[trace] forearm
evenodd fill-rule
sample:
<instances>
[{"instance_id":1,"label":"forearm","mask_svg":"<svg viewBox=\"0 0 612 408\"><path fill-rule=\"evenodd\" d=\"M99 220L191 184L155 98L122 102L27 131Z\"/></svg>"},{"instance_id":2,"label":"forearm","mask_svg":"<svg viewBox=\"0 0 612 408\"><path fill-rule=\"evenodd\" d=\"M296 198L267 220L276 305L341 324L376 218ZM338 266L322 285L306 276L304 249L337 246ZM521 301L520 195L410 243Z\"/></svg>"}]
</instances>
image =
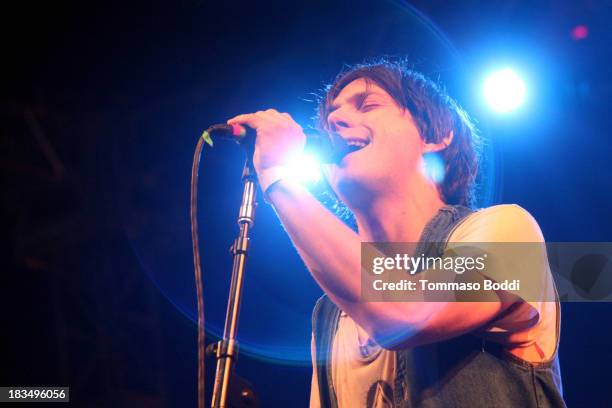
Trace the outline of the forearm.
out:
<instances>
[{"instance_id":1,"label":"forearm","mask_svg":"<svg viewBox=\"0 0 612 408\"><path fill-rule=\"evenodd\" d=\"M273 185L268 191L268 199L273 206L284 227L304 262L316 281L335 303L345 310L353 308L360 300L360 252L361 241L358 235L343 223L310 194L303 186L282 180Z\"/></svg>"},{"instance_id":2,"label":"forearm","mask_svg":"<svg viewBox=\"0 0 612 408\"><path fill-rule=\"evenodd\" d=\"M273 205L288 234L313 277L334 303L349 315L372 336L383 338L395 337L394 331L402 332L402 337L412 337L428 315L441 306L434 304L427 305L407 302L364 302L361 297L361 240L358 234L344 224L308 192L304 187L284 181L279 181L268 190L268 199Z\"/></svg>"},{"instance_id":3,"label":"forearm","mask_svg":"<svg viewBox=\"0 0 612 408\"><path fill-rule=\"evenodd\" d=\"M336 304L378 341L391 348L401 343L403 347L411 347L445 339L471 330L481 324L481 319L473 319L474 315L480 315L484 320L499 312L500 304L488 303L400 302L364 302L361 297L361 240L358 234L349 228L330 212L303 187L281 180L273 185L268 191L268 197L301 257L316 281L331 299ZM413 295L417 299L423 294L418 286ZM434 271L425 271L421 278L429 274Z\"/></svg>"}]
</instances>

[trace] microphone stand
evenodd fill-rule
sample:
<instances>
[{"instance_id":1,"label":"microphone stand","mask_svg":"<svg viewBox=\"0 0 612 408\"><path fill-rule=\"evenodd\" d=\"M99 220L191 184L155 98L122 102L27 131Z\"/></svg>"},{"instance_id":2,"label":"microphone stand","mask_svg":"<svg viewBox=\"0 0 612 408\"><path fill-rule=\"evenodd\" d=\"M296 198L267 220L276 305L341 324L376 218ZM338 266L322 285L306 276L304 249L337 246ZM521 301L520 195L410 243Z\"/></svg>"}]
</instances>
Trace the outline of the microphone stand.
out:
<instances>
[{"instance_id":1,"label":"microphone stand","mask_svg":"<svg viewBox=\"0 0 612 408\"><path fill-rule=\"evenodd\" d=\"M212 408L224 408L228 407L227 403L233 366L237 358L238 346L236 339L246 261L249 248L249 231L254 225L254 219L256 204L256 192L257 180L252 161L252 154L248 154L243 171L242 178L244 185L243 195L238 217L239 233L231 248L233 259L232 275L224 331L223 338L215 344L214 350L217 361L217 365L212 400ZM242 397L249 399L252 395L248 395L244 391Z\"/></svg>"}]
</instances>

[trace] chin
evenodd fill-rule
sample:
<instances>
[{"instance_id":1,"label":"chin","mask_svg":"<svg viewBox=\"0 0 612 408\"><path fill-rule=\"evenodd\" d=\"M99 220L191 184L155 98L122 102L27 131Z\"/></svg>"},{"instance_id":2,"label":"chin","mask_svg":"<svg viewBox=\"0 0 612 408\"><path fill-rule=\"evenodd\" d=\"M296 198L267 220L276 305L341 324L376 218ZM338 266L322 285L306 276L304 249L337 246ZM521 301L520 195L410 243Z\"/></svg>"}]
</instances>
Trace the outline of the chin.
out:
<instances>
[{"instance_id":1,"label":"chin","mask_svg":"<svg viewBox=\"0 0 612 408\"><path fill-rule=\"evenodd\" d=\"M378 177L374 175L372 171L365 169L358 170L353 168L348 168L344 166L340 167L335 167L328 177L329 184L337 195L351 208L351 203L357 203L367 201L381 189L381 186L385 186L385 177Z\"/></svg>"}]
</instances>

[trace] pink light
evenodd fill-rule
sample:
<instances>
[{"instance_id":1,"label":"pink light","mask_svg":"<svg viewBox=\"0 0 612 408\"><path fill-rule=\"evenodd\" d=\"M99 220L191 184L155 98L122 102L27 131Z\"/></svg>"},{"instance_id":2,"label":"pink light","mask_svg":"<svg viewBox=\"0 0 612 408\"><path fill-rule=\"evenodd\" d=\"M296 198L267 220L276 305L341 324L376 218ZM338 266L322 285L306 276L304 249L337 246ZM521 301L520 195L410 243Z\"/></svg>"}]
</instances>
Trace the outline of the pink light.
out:
<instances>
[{"instance_id":1,"label":"pink light","mask_svg":"<svg viewBox=\"0 0 612 408\"><path fill-rule=\"evenodd\" d=\"M576 25L571 31L571 38L577 41L582 40L588 37L589 32L587 27L584 25Z\"/></svg>"}]
</instances>

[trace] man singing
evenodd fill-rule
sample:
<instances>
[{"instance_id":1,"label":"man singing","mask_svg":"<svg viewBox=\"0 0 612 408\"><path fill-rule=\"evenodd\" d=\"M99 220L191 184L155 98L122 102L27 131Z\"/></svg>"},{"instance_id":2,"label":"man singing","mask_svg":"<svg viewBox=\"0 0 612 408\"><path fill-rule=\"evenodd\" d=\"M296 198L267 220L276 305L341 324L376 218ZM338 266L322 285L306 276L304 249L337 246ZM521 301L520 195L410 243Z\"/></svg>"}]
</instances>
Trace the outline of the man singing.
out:
<instances>
[{"instance_id":1,"label":"man singing","mask_svg":"<svg viewBox=\"0 0 612 408\"><path fill-rule=\"evenodd\" d=\"M526 299L504 290L490 291L487 302L368 302L361 297L361 242L398 242L417 243L426 255L439 256L445 247L436 243L461 242L544 242L543 236L535 220L518 205L499 205L475 211L470 208L477 165L477 137L467 115L436 84L400 63L381 62L356 67L340 74L329 88L319 107L319 122L336 146L344 146L345 156L326 169L326 178L337 197L354 215L357 232L346 225L300 185L284 177L283 166L305 146L305 136L300 126L287 114L272 109L237 116L227 123L247 125L257 130L254 164L267 201L273 206L305 264L325 294L316 304L313 314L313 374L310 407L564 407L557 353L559 334L560 309L548 266L536 271L548 302ZM434 180L423 171L423 157L435 153L444 161L444 180Z\"/></svg>"}]
</instances>

